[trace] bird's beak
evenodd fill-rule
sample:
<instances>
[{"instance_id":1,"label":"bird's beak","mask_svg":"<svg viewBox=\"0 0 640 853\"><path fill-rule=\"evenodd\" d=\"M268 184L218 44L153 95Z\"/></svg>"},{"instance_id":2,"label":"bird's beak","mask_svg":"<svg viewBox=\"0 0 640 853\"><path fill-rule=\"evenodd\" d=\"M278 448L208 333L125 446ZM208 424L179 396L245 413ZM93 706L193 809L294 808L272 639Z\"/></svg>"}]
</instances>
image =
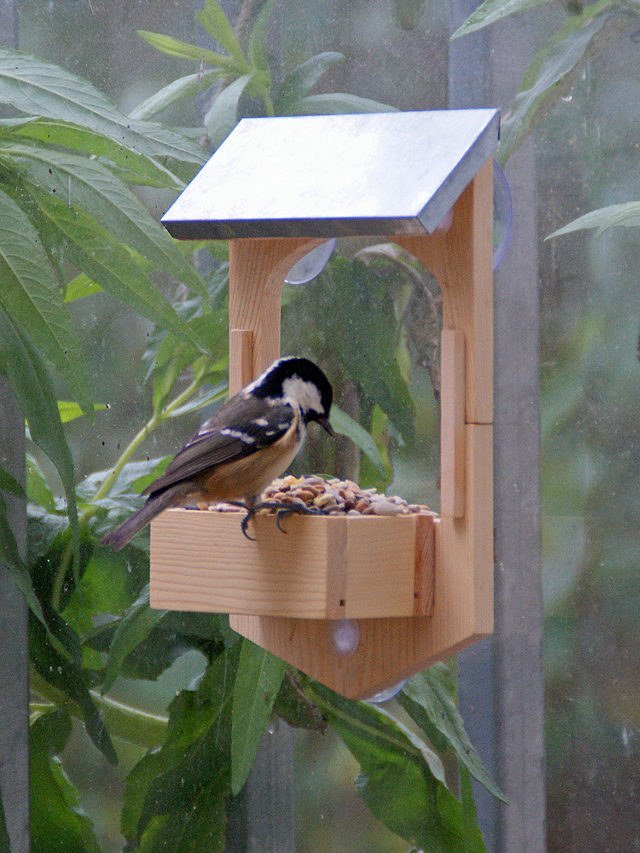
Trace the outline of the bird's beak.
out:
<instances>
[{"instance_id":1,"label":"bird's beak","mask_svg":"<svg viewBox=\"0 0 640 853\"><path fill-rule=\"evenodd\" d=\"M319 423L332 438L336 436L327 416L325 416L318 419Z\"/></svg>"}]
</instances>

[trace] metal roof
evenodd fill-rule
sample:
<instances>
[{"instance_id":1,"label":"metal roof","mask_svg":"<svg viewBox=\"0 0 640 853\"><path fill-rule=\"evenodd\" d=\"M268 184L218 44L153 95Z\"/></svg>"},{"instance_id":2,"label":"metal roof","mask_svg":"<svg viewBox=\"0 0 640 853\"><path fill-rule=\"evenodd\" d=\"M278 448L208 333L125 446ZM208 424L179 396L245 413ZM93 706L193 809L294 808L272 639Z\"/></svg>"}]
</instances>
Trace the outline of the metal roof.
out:
<instances>
[{"instance_id":1,"label":"metal roof","mask_svg":"<svg viewBox=\"0 0 640 853\"><path fill-rule=\"evenodd\" d=\"M181 239L219 239L261 237L420 234L433 232L450 208L497 146L499 131L499 113L493 109L453 110L243 119L167 211L162 221L172 235Z\"/></svg>"}]
</instances>

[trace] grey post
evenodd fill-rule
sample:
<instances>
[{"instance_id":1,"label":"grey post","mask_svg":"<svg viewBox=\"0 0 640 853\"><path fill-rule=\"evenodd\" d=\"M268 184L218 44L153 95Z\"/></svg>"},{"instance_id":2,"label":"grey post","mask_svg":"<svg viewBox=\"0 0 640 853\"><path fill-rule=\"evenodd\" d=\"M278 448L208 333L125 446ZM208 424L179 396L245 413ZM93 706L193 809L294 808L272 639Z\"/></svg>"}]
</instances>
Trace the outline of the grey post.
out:
<instances>
[{"instance_id":1,"label":"grey post","mask_svg":"<svg viewBox=\"0 0 640 853\"><path fill-rule=\"evenodd\" d=\"M494 448L495 570L496 635L459 655L459 695L462 713L472 739L509 799L505 807L482 792L479 797L479 818L489 849L498 853L542 853L545 849L545 803L540 540L538 379L538 290L535 168L531 140L510 158L506 171L514 202L514 228L511 245L495 277L495 411ZM450 107L507 107L534 52L531 20L525 15L517 15L487 29L452 42L450 58ZM451 0L451 32L478 6L477 0Z\"/></svg>"},{"instance_id":2,"label":"grey post","mask_svg":"<svg viewBox=\"0 0 640 853\"><path fill-rule=\"evenodd\" d=\"M11 846L11 853L28 853L30 846L29 817L29 696L27 610L23 599L6 569L0 566L0 693L0 789ZM25 437L24 420L5 377L0 375L0 465L24 486L25 479ZM15 0L0 0L0 42L6 46L17 46L17 9ZM22 555L26 556L26 508L22 501L7 495L8 519Z\"/></svg>"}]
</instances>

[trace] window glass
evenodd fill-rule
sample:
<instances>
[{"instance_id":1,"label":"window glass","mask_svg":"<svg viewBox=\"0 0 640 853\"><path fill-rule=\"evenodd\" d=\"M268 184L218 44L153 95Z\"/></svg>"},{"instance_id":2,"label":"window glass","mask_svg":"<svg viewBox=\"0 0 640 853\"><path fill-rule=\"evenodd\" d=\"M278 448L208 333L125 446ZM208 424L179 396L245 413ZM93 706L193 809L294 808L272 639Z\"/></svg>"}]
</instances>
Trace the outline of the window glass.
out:
<instances>
[{"instance_id":1,"label":"window glass","mask_svg":"<svg viewBox=\"0 0 640 853\"><path fill-rule=\"evenodd\" d=\"M638 615L638 314L635 309L638 265L638 27L637 11L602 2L597 9L553 2L531 13L531 51L541 50L525 81L541 98L528 115L535 132L536 204L540 299L541 486L548 850L637 849ZM216 780L218 748L201 684L219 677L221 708L231 708L221 672L239 665L225 620L170 613L156 624L143 599L148 567L144 548L116 558L81 542L82 596L64 573L73 561L62 504L66 493L62 457L45 453L32 422L28 464L30 552L36 586L75 632L72 639L35 618L33 654L34 747L42 789L34 792L33 826L45 825L35 797L65 792L62 835L79 849L114 851L139 843L143 825L149 847L186 815L197 796L183 796L179 776L210 757L204 778ZM86 374L76 373L78 395L90 377L99 410L92 425L82 417L65 423L82 517L89 525L91 544L138 505L134 497L222 400L226 382L226 248L190 246L159 263L151 224L136 213L126 227L115 202L80 196L64 136L35 136L26 128L19 144L51 144L51 194L13 197L51 238L41 262L51 265L51 282L80 297L66 306L86 359ZM213 50L233 60L234 36L222 26L218 44L195 19L192 3L18 0L18 49L69 71L105 94L125 116L162 121L208 154L240 117L293 109L278 87L292 70L314 57L308 90L317 111L445 109L449 101L450 54L448 5L417 0L290 0L276 4L263 22L265 61L273 76L272 88L236 65L232 77L207 76ZM333 379L337 405L369 431L374 451L311 434L292 471L339 474L437 510L439 457L437 392L439 286L423 269L379 241L341 239L324 270L308 284L283 288L282 350L315 358ZM323 734L293 686L285 719L304 721L295 734L296 848L311 851L403 851L417 841L392 811L358 795L358 762L333 730ZM96 154L156 220L195 172L198 158L157 156L157 174L107 148ZM151 276L175 322L189 322L211 349L206 371L193 351L161 344L169 321L158 303L136 311L132 294L124 301L82 290L111 270L105 291ZM261 62L261 3L222 2L244 52ZM222 850L223 794L213 783L203 793L211 804L210 823L190 826ZM12 148L7 167L0 151L0 177L22 175L30 188L44 175L26 153ZM190 736L172 743L166 779L155 766L166 731L169 708L174 732L189 718ZM141 468L129 468L121 492L101 493L107 473L128 450ZM189 94L156 111L146 99L188 74ZM38 218L40 208L57 220L65 190L69 206L82 208L61 233ZM464 770L457 782L455 751L444 749L443 775L456 793L466 790ZM494 82L505 128L519 107L498 79ZM113 767L95 708L106 715L107 727L127 735L114 738L119 764ZM53 374L55 397L69 398L69 364ZM393 701L383 705L414 733L425 730ZM577 217L606 208L570 233L545 239ZM358 374L335 343L339 332L359 357ZM47 681L45 648L60 664L62 681ZM87 818L78 816L73 791L53 757L59 753ZM206 327L196 289L202 285L213 308ZM2 113L10 118L32 113L17 101ZM197 283L180 266L193 250ZM158 800L136 798L154 780ZM122 646L114 658L114 631L124 623ZM194 363L202 409L191 395ZM246 813L238 804L229 843ZM387 398L375 396L384 367ZM138 30L170 36L174 42L139 35ZM541 67L559 83L544 88ZM85 159L95 140L72 151ZM156 354L165 370L150 376ZM205 5L220 28L217 4ZM192 410L174 418L183 401ZM164 166L177 176L171 189ZM432 729L430 746L443 746Z\"/></svg>"}]
</instances>

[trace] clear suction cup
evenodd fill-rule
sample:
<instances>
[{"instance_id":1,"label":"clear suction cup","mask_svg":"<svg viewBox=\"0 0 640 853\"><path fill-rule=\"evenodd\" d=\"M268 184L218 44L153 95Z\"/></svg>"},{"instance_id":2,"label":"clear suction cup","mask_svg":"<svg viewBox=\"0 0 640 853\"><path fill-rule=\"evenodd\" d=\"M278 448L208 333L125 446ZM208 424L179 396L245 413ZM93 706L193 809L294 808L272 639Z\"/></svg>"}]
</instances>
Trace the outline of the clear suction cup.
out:
<instances>
[{"instance_id":1,"label":"clear suction cup","mask_svg":"<svg viewBox=\"0 0 640 853\"><path fill-rule=\"evenodd\" d=\"M336 245L336 238L333 238L315 247L298 261L292 268L285 279L286 283L292 285L302 285L309 282L319 275L327 263Z\"/></svg>"}]
</instances>

